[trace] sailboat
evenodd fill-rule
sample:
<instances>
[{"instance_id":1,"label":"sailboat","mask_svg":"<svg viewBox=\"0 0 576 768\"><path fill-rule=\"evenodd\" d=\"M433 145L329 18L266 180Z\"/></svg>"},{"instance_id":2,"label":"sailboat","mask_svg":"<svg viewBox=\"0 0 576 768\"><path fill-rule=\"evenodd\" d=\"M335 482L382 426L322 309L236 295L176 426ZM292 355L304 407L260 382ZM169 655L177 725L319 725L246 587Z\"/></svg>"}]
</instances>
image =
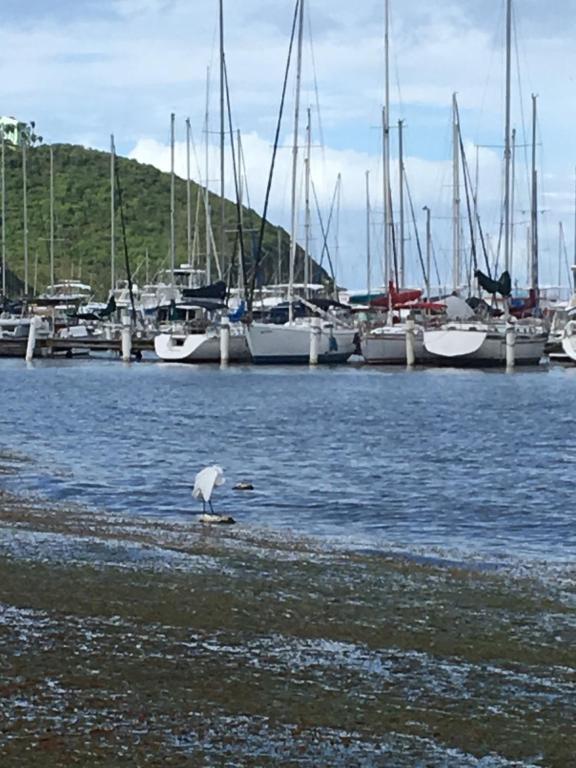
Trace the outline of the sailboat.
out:
<instances>
[{"instance_id":1,"label":"sailboat","mask_svg":"<svg viewBox=\"0 0 576 768\"><path fill-rule=\"evenodd\" d=\"M228 290L224 281L210 283L210 258L211 236L210 208L208 198L208 172L207 168L205 201L207 250L206 257L206 276L210 285L182 288L177 302L173 302L170 311L172 324L155 336L154 343L155 352L160 359L166 362L196 363L217 362L221 360L220 330L222 321L227 323L229 333L228 362L247 362L250 357L243 326L235 321L241 313L228 313L226 298ZM220 200L221 204L219 235L221 256L224 246L224 136L224 111L226 78L224 52L224 25L223 0L219 1L220 76L220 144L221 178ZM187 194L188 208L187 225L189 262L191 255L190 168L190 121L187 119ZM174 231L174 200L172 183L171 206L171 243L172 259L175 250ZM174 180L174 132L172 123L171 140L172 176ZM208 137L208 100L207 96L206 123L206 134ZM206 151L206 162L208 162L208 145ZM192 269L189 264L181 268Z\"/></svg>"},{"instance_id":2,"label":"sailboat","mask_svg":"<svg viewBox=\"0 0 576 768\"><path fill-rule=\"evenodd\" d=\"M387 282L387 291L373 293L371 287L370 226L370 207L368 177L367 183L367 296L358 296L350 302L366 304L373 310L380 310L382 321L365 329L361 338L361 351L365 362L374 365L385 365L406 364L406 315L424 309L428 303L421 302L422 290L404 288L405 265L404 260L404 173L402 133L403 121L399 121L399 191L400 205L399 254L400 268L398 274L399 288L391 278L392 270L392 242L391 231L394 226L392 211L392 198L390 186L390 114L389 49L390 3L386 0L385 7L384 51L385 55L385 78L384 89L385 103L382 111L384 214L384 275ZM421 324L414 327L414 341L418 358L422 358L423 350Z\"/></svg>"},{"instance_id":3,"label":"sailboat","mask_svg":"<svg viewBox=\"0 0 576 768\"><path fill-rule=\"evenodd\" d=\"M494 297L499 294L505 304L501 316L482 318L471 310L454 319L450 319L439 328L425 328L423 335L424 350L431 356L431 360L440 365L504 366L510 363L506 348L514 347L514 362L521 365L538 364L543 356L548 332L539 320L532 318L517 319L511 309L511 250L512 236L511 215L512 211L511 154L511 88L512 0L507 0L506 25L506 85L505 152L504 228L505 269L499 280L494 280L477 269L475 274L481 287ZM460 268L459 181L458 148L461 143L460 125L455 95L453 100L454 160L454 272L455 290L459 286ZM532 243L531 271L532 291L535 300L538 294L537 246L537 206L535 152L536 101L533 96Z\"/></svg>"},{"instance_id":4,"label":"sailboat","mask_svg":"<svg viewBox=\"0 0 576 768\"><path fill-rule=\"evenodd\" d=\"M311 344L317 344L317 361L321 364L344 363L354 353L356 346L356 330L326 312L315 312L315 316L294 318L294 309L298 302L303 303L314 312L314 307L294 294L294 279L297 244L297 198L298 152L300 109L300 97L304 19L304 0L298 0L298 32L293 144L292 153L291 202L291 232L288 295L288 322L276 325L271 323L253 322L246 327L246 336L253 362L257 364L306 364L311 358Z\"/></svg>"},{"instance_id":5,"label":"sailboat","mask_svg":"<svg viewBox=\"0 0 576 768\"><path fill-rule=\"evenodd\" d=\"M424 350L423 337L424 327L436 316L446 313L446 303L426 301L420 298L422 291L416 290L394 291L391 282L388 296L370 302L370 306L388 306L389 321L368 330L363 334L361 341L361 351L365 361L372 365L391 365L406 364L407 358L406 350L407 320L408 315L416 321L412 330L414 340L414 350L417 361L422 363L428 356Z\"/></svg>"},{"instance_id":6,"label":"sailboat","mask_svg":"<svg viewBox=\"0 0 576 768\"><path fill-rule=\"evenodd\" d=\"M182 295L178 303L172 302L169 311L169 326L165 329L161 329L154 339L154 351L160 359L166 362L199 363L219 362L221 354L220 349L220 327L223 320L235 320L234 313L227 315L227 306L224 300L227 292L226 284L221 281L211 285L195 288L182 288ZM229 360L235 362L248 362L249 353L242 327L235 323L230 323Z\"/></svg>"}]
</instances>

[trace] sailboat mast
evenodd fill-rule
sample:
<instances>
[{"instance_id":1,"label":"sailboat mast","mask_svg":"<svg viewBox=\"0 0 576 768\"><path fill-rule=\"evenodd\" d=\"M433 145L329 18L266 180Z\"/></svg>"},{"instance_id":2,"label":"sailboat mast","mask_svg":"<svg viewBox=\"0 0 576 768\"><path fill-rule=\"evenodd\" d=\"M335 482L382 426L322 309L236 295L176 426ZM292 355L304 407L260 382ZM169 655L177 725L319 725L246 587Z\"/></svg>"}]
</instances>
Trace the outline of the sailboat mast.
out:
<instances>
[{"instance_id":1,"label":"sailboat mast","mask_svg":"<svg viewBox=\"0 0 576 768\"><path fill-rule=\"evenodd\" d=\"M21 132L22 152L22 168L23 190L23 244L24 266L24 285L25 295L28 295L29 289L29 260L28 237L28 205L27 182L27 136L25 131Z\"/></svg>"},{"instance_id":2,"label":"sailboat mast","mask_svg":"<svg viewBox=\"0 0 576 768\"><path fill-rule=\"evenodd\" d=\"M111 134L110 139L110 249L111 271L111 292L113 292L116 284L115 271L115 250L116 243L115 228L115 153L114 134Z\"/></svg>"},{"instance_id":3,"label":"sailboat mast","mask_svg":"<svg viewBox=\"0 0 576 768\"><path fill-rule=\"evenodd\" d=\"M514 234L515 224L514 217L515 197L516 175L516 130L512 128L511 139L511 179L510 202L510 254L509 256L511 268L513 271L514 259Z\"/></svg>"},{"instance_id":4,"label":"sailboat mast","mask_svg":"<svg viewBox=\"0 0 576 768\"><path fill-rule=\"evenodd\" d=\"M342 186L342 178L341 173L338 173L337 178L336 212L335 219L335 255L333 271L334 283L334 293L337 300L339 300L338 295L338 281L340 258L340 218L341 208Z\"/></svg>"},{"instance_id":5,"label":"sailboat mast","mask_svg":"<svg viewBox=\"0 0 576 768\"><path fill-rule=\"evenodd\" d=\"M224 269L226 264L224 251L225 233L225 224L224 220L225 214L225 70L224 47L224 23L223 0L219 0L219 36L220 52L219 56L220 62L220 209L219 244L220 262Z\"/></svg>"},{"instance_id":6,"label":"sailboat mast","mask_svg":"<svg viewBox=\"0 0 576 768\"><path fill-rule=\"evenodd\" d=\"M531 289L535 291L537 296L539 286L538 273L538 185L536 163L536 140L537 118L537 97L532 94L532 193L531 216L531 266L530 281Z\"/></svg>"},{"instance_id":7,"label":"sailboat mast","mask_svg":"<svg viewBox=\"0 0 576 768\"><path fill-rule=\"evenodd\" d=\"M187 203L187 264L191 266L192 260L192 222L191 199L191 129L190 118L186 118L186 166L187 174L186 181Z\"/></svg>"},{"instance_id":8,"label":"sailboat mast","mask_svg":"<svg viewBox=\"0 0 576 768\"><path fill-rule=\"evenodd\" d=\"M171 279L171 287L173 288L175 284L175 114L171 112L170 121L170 213L170 257Z\"/></svg>"},{"instance_id":9,"label":"sailboat mast","mask_svg":"<svg viewBox=\"0 0 576 768\"><path fill-rule=\"evenodd\" d=\"M368 169L365 173L366 185L366 268L367 290L367 300L370 301L371 287L371 233L370 231L371 225L370 194L370 187L369 182L370 172Z\"/></svg>"},{"instance_id":10,"label":"sailboat mast","mask_svg":"<svg viewBox=\"0 0 576 768\"><path fill-rule=\"evenodd\" d=\"M460 288L461 278L460 239L460 148L459 143L460 139L457 98L456 94L453 94L453 113L452 117L453 127L453 290L456 291Z\"/></svg>"},{"instance_id":11,"label":"sailboat mast","mask_svg":"<svg viewBox=\"0 0 576 768\"><path fill-rule=\"evenodd\" d=\"M303 34L304 24L304 0L299 0L298 40L297 51L296 85L294 119L294 127L292 157L291 209L291 233L288 294L289 310L289 322L293 322L293 287L296 252L297 222L297 201L296 196L298 161L298 153L300 100L302 65Z\"/></svg>"},{"instance_id":12,"label":"sailboat mast","mask_svg":"<svg viewBox=\"0 0 576 768\"><path fill-rule=\"evenodd\" d=\"M50 144L49 151L50 175L50 250L50 285L53 287L55 283L54 266L54 159L53 146Z\"/></svg>"},{"instance_id":13,"label":"sailboat mast","mask_svg":"<svg viewBox=\"0 0 576 768\"><path fill-rule=\"evenodd\" d=\"M385 73L384 106L382 114L383 152L383 184L384 218L384 282L387 287L392 274L391 265L390 230L391 217L389 189L390 185L390 156L389 133L390 93L389 60L389 29L390 23L389 0L385 1L385 28L384 35Z\"/></svg>"},{"instance_id":14,"label":"sailboat mast","mask_svg":"<svg viewBox=\"0 0 576 768\"><path fill-rule=\"evenodd\" d=\"M510 224L511 218L510 214L511 204L510 184L511 178L511 59L512 37L512 0L507 0L506 19L506 95L505 118L505 179L504 202L504 229L505 227L504 238L505 252L504 256L505 270L510 272L511 266L510 254L511 250L510 245L511 239Z\"/></svg>"},{"instance_id":15,"label":"sailboat mast","mask_svg":"<svg viewBox=\"0 0 576 768\"><path fill-rule=\"evenodd\" d=\"M404 169L403 146L403 120L398 120L399 144L399 263L399 287L405 287L405 242L404 203Z\"/></svg>"},{"instance_id":16,"label":"sailboat mast","mask_svg":"<svg viewBox=\"0 0 576 768\"><path fill-rule=\"evenodd\" d=\"M209 191L209 176L210 170L209 153L210 149L209 142L210 97L210 67L207 68L206 92L205 119L205 229L206 251L206 280L209 285L211 281L211 215Z\"/></svg>"},{"instance_id":17,"label":"sailboat mast","mask_svg":"<svg viewBox=\"0 0 576 768\"><path fill-rule=\"evenodd\" d=\"M0 158L1 165L0 174L0 182L1 208L0 212L2 229L1 234L2 282L2 295L6 297L6 278L7 274L6 259L6 194L5 171L5 141L4 130L0 126L1 157Z\"/></svg>"},{"instance_id":18,"label":"sailboat mast","mask_svg":"<svg viewBox=\"0 0 576 768\"><path fill-rule=\"evenodd\" d=\"M575 205L574 212L575 217L574 222L574 252L572 272L573 282L573 290L576 294L576 172L575 175L575 196L574 201Z\"/></svg>"},{"instance_id":19,"label":"sailboat mast","mask_svg":"<svg viewBox=\"0 0 576 768\"><path fill-rule=\"evenodd\" d=\"M245 181L247 189L247 181L243 176L244 160L241 131L237 129L237 155L238 159L237 164L238 214L239 233L238 242L239 265L238 270L238 279L239 299L246 299L246 282L245 278L246 270L243 242L244 224L244 189Z\"/></svg>"},{"instance_id":20,"label":"sailboat mast","mask_svg":"<svg viewBox=\"0 0 576 768\"><path fill-rule=\"evenodd\" d=\"M307 152L305 160L305 238L304 271L305 295L309 299L310 267L310 259L309 255L311 218L310 211L310 165L311 143L311 111L309 106L307 112L307 125L306 129L307 147Z\"/></svg>"},{"instance_id":21,"label":"sailboat mast","mask_svg":"<svg viewBox=\"0 0 576 768\"><path fill-rule=\"evenodd\" d=\"M424 206L424 210L426 211L426 273L425 278L426 286L426 295L427 301L431 301L431 212L429 206Z\"/></svg>"},{"instance_id":22,"label":"sailboat mast","mask_svg":"<svg viewBox=\"0 0 576 768\"><path fill-rule=\"evenodd\" d=\"M282 272L282 233L279 227L277 230L277 258L278 262L277 269L277 282L278 286L281 282Z\"/></svg>"},{"instance_id":23,"label":"sailboat mast","mask_svg":"<svg viewBox=\"0 0 576 768\"><path fill-rule=\"evenodd\" d=\"M564 241L563 224L560 220L559 225L558 255L558 298L561 299L562 275L562 260Z\"/></svg>"}]
</instances>

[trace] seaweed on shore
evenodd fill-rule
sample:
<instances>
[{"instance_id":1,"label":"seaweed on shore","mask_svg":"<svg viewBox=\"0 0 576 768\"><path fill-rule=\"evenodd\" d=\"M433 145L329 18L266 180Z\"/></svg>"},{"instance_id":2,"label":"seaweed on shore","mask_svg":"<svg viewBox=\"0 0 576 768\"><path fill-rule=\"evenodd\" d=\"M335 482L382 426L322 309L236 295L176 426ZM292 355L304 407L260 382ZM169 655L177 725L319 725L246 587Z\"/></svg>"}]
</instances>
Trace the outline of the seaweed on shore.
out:
<instances>
[{"instance_id":1,"label":"seaweed on shore","mask_svg":"<svg viewBox=\"0 0 576 768\"><path fill-rule=\"evenodd\" d=\"M576 634L573 583L557 587L534 579L334 550L307 541L246 531L206 531L193 523L97 515L77 507L67 509L0 495L0 648L4 666L0 690L0 764L22 768L62 766L320 766L526 766L568 766L576 753Z\"/></svg>"}]
</instances>

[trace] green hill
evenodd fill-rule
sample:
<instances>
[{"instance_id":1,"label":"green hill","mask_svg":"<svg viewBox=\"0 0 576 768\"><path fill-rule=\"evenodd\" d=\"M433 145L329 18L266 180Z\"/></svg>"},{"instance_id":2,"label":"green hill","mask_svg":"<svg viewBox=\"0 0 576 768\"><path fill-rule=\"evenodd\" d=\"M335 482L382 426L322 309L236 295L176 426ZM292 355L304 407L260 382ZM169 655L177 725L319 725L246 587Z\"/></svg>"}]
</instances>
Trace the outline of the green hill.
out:
<instances>
[{"instance_id":1,"label":"green hill","mask_svg":"<svg viewBox=\"0 0 576 768\"><path fill-rule=\"evenodd\" d=\"M110 286L110 154L73 145L53 144L55 199L55 280L79 278L93 286L100 298L104 298ZM118 158L118 170L122 192L127 244L132 268L137 282L145 282L146 254L150 279L157 270L169 268L170 234L170 175L133 160ZM31 292L40 293L49 282L49 148L45 144L28 149L28 205L29 279ZM24 279L22 158L20 149L6 148L6 222L7 266L16 278ZM225 201L225 246L222 260L223 278L234 284L237 278L237 216L235 203ZM258 283L276 282L278 278L279 228L266 224L262 263L258 273ZM187 263L186 210L186 181L176 178L176 264ZM205 219L202 188L192 182L192 218L195 223L198 202L195 264L204 267L205 241ZM261 219L253 210L244 209L245 246L249 274L253 263L253 254L258 235L247 231L259 229ZM117 205L116 230L116 274L118 279L125 278L124 253L119 210ZM281 281L287 281L289 235L280 229ZM214 238L218 245L220 204L219 197L210 195ZM296 280L302 280L302 251L297 256ZM327 281L327 274L320 269L314 280ZM216 280L216 270L213 266L212 277Z\"/></svg>"}]
</instances>

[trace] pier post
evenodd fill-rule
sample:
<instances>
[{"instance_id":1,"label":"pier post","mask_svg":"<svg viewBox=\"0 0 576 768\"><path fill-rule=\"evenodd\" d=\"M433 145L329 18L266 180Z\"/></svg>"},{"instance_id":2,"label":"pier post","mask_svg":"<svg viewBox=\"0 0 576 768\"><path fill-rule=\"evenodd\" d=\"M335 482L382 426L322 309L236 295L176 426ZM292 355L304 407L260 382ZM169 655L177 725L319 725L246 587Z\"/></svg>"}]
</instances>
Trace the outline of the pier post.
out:
<instances>
[{"instance_id":1,"label":"pier post","mask_svg":"<svg viewBox=\"0 0 576 768\"><path fill-rule=\"evenodd\" d=\"M310 340L309 363L312 367L318 365L321 333L321 318L315 317L311 319L310 334Z\"/></svg>"},{"instance_id":2,"label":"pier post","mask_svg":"<svg viewBox=\"0 0 576 768\"><path fill-rule=\"evenodd\" d=\"M230 350L230 320L225 316L221 321L220 330L220 359L221 365L225 366L229 364Z\"/></svg>"},{"instance_id":3,"label":"pier post","mask_svg":"<svg viewBox=\"0 0 576 768\"><path fill-rule=\"evenodd\" d=\"M405 338L406 342L406 363L408 368L414 367L415 362L415 323L413 318L409 318L406 322L406 334Z\"/></svg>"},{"instance_id":4,"label":"pier post","mask_svg":"<svg viewBox=\"0 0 576 768\"><path fill-rule=\"evenodd\" d=\"M516 335L516 331L513 325L508 325L506 328L506 333L505 337L506 341L506 366L507 370L512 370L515 366L515 353Z\"/></svg>"},{"instance_id":5,"label":"pier post","mask_svg":"<svg viewBox=\"0 0 576 768\"><path fill-rule=\"evenodd\" d=\"M30 322L29 329L28 339L25 358L26 362L30 362L33 360L36 343L36 338L37 328L40 321L39 318L33 317Z\"/></svg>"},{"instance_id":6,"label":"pier post","mask_svg":"<svg viewBox=\"0 0 576 768\"><path fill-rule=\"evenodd\" d=\"M131 360L132 337L131 326L129 323L124 322L122 326L121 337L121 346L122 362L130 362Z\"/></svg>"}]
</instances>

